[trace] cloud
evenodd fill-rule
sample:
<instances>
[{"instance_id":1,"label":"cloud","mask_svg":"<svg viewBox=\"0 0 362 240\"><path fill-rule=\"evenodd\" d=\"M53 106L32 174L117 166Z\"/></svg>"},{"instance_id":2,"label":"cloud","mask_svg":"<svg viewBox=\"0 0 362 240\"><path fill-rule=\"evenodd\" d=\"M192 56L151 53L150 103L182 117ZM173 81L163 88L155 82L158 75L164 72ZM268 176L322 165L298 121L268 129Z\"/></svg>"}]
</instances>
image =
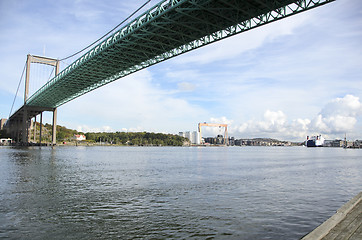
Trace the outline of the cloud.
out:
<instances>
[{"instance_id":1,"label":"cloud","mask_svg":"<svg viewBox=\"0 0 362 240\"><path fill-rule=\"evenodd\" d=\"M214 123L227 124L229 125L233 123L233 120L230 120L223 116L224 117L216 118L214 117L210 118L210 123Z\"/></svg>"},{"instance_id":2,"label":"cloud","mask_svg":"<svg viewBox=\"0 0 362 240\"><path fill-rule=\"evenodd\" d=\"M190 129L190 118L194 119L201 118L202 115L206 114L205 110L171 94L166 90L159 88L153 81L153 76L149 71L145 69L95 90L68 103L61 107L58 115L62 115L62 121L67 122L71 125L82 126L89 126L82 131L104 131L97 127L100 123L107 126L111 126L114 131L126 130L131 131L146 131L169 132L177 133L181 129Z\"/></svg>"},{"instance_id":3,"label":"cloud","mask_svg":"<svg viewBox=\"0 0 362 240\"><path fill-rule=\"evenodd\" d=\"M359 100L359 97L357 97L349 94L342 98L337 98L328 103L321 111L321 114L326 117L328 117L338 115L342 116L355 117L362 114L362 104Z\"/></svg>"},{"instance_id":4,"label":"cloud","mask_svg":"<svg viewBox=\"0 0 362 240\"><path fill-rule=\"evenodd\" d=\"M286 114L279 110L277 111L266 110L262 120L250 120L246 122L233 125L231 125L229 129L230 134L233 134L241 136L254 137L285 137L289 139L299 139L308 135L317 134L323 134L332 138L339 137L345 133L351 133L352 135L355 130L355 126L358 121L358 117L362 115L362 104L357 96L347 95L342 98L338 98L334 99L325 105L317 116L315 116L312 120L299 118L291 121L288 121ZM232 123L234 121L224 118L224 122Z\"/></svg>"},{"instance_id":5,"label":"cloud","mask_svg":"<svg viewBox=\"0 0 362 240\"><path fill-rule=\"evenodd\" d=\"M246 137L275 137L288 135L290 134L291 124L287 120L287 116L280 110L276 111L266 110L263 116L263 120L250 120L246 122L239 124L235 126L231 126L230 131L232 133ZM294 124L296 126L302 122L297 120Z\"/></svg>"},{"instance_id":6,"label":"cloud","mask_svg":"<svg viewBox=\"0 0 362 240\"><path fill-rule=\"evenodd\" d=\"M340 133L351 132L357 122L357 117L362 114L362 103L360 102L358 97L351 95L347 95L342 98L337 98L328 103L321 111L315 119L311 123L313 129L318 130L322 132L336 134Z\"/></svg>"},{"instance_id":7,"label":"cloud","mask_svg":"<svg viewBox=\"0 0 362 240\"><path fill-rule=\"evenodd\" d=\"M179 90L183 92L191 92L195 90L196 86L194 84L187 82L182 82L177 84Z\"/></svg>"},{"instance_id":8,"label":"cloud","mask_svg":"<svg viewBox=\"0 0 362 240\"><path fill-rule=\"evenodd\" d=\"M86 125L80 125L82 126L78 126L77 129L78 132L86 132L84 133L89 132L113 132L114 130L109 126L103 126L99 128L96 128L90 127Z\"/></svg>"},{"instance_id":9,"label":"cloud","mask_svg":"<svg viewBox=\"0 0 362 240\"><path fill-rule=\"evenodd\" d=\"M278 111L272 112L274 111L267 110L264 114L264 121L258 122L257 125L258 128L266 132L272 132L279 131L283 131L285 127L286 122L286 116L282 111Z\"/></svg>"}]
</instances>

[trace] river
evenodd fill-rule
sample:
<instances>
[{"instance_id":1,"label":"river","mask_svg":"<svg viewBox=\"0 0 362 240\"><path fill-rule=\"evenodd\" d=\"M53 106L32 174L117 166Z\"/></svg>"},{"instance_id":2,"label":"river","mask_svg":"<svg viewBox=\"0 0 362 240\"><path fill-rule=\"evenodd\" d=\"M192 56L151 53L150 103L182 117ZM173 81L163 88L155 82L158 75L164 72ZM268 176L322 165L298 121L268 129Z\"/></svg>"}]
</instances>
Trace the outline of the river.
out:
<instances>
[{"instance_id":1,"label":"river","mask_svg":"<svg viewBox=\"0 0 362 240\"><path fill-rule=\"evenodd\" d=\"M92 147L67 147L59 146L54 148L48 147L32 147L26 148L0 147L0 238L19 239L289 239L300 239L332 215L341 206L362 190L362 149L287 147L108 147L102 146Z\"/></svg>"}]
</instances>

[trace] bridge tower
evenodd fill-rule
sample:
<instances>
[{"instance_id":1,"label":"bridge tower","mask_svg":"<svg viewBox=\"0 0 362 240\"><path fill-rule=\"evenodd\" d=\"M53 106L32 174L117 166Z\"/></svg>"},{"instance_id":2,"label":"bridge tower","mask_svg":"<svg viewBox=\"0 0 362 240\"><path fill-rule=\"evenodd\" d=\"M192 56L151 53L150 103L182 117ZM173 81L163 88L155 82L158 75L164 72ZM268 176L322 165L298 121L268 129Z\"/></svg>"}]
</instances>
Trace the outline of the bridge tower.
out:
<instances>
[{"instance_id":1,"label":"bridge tower","mask_svg":"<svg viewBox=\"0 0 362 240\"><path fill-rule=\"evenodd\" d=\"M53 127L52 132L52 145L56 145L56 132L57 112L57 108L47 109L39 107L31 107L26 105L29 93L29 87L30 71L31 63L35 63L49 65L55 67L55 77L59 72L59 60L45 57L31 55L29 54L27 55L26 72L25 84L24 99L23 111L22 120L22 136L21 143L25 144L29 143L29 132L31 121L32 116L35 118L34 125L36 127L36 116L40 113L40 121L39 144L41 144L42 130L42 115L43 111L53 111L53 119L52 123ZM35 136L36 130L34 126L34 140L35 140Z\"/></svg>"}]
</instances>

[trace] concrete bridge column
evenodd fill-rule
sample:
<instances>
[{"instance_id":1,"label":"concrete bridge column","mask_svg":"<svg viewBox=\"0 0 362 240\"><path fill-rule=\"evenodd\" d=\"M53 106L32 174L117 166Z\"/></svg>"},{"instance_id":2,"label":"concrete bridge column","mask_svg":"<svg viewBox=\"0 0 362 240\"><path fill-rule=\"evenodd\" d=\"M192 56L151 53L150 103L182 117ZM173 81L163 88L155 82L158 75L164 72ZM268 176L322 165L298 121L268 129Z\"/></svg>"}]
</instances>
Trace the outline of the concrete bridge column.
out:
<instances>
[{"instance_id":1,"label":"concrete bridge column","mask_svg":"<svg viewBox=\"0 0 362 240\"><path fill-rule=\"evenodd\" d=\"M22 138L21 142L24 144L26 144L28 142L27 129L27 109L28 108L24 107L24 110L22 122Z\"/></svg>"},{"instance_id":2,"label":"concrete bridge column","mask_svg":"<svg viewBox=\"0 0 362 240\"><path fill-rule=\"evenodd\" d=\"M19 120L17 120L16 124L16 128L15 132L16 136L16 142L19 143L20 141L20 131L21 125Z\"/></svg>"},{"instance_id":3,"label":"concrete bridge column","mask_svg":"<svg viewBox=\"0 0 362 240\"><path fill-rule=\"evenodd\" d=\"M52 139L52 144L53 146L56 145L56 132L57 116L57 109L56 107L53 111L53 121L52 125L53 123Z\"/></svg>"},{"instance_id":4,"label":"concrete bridge column","mask_svg":"<svg viewBox=\"0 0 362 240\"><path fill-rule=\"evenodd\" d=\"M36 141L36 128L37 116L34 117L33 130L33 140L35 144Z\"/></svg>"},{"instance_id":5,"label":"concrete bridge column","mask_svg":"<svg viewBox=\"0 0 362 240\"><path fill-rule=\"evenodd\" d=\"M40 130L39 135L39 145L41 145L42 137L42 111L40 114L40 127L39 132Z\"/></svg>"}]
</instances>

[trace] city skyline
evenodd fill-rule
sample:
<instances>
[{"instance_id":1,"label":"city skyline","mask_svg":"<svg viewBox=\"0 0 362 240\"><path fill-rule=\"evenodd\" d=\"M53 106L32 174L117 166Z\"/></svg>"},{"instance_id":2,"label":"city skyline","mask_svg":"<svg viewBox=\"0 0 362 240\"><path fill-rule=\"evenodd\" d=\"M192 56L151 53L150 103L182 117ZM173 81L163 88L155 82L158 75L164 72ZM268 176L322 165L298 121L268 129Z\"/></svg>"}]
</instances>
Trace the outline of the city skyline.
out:
<instances>
[{"instance_id":1,"label":"city skyline","mask_svg":"<svg viewBox=\"0 0 362 240\"><path fill-rule=\"evenodd\" d=\"M324 134L328 139L343 138L345 133L352 139L362 139L362 29L362 4L357 0L340 0L252 30L179 56L135 73L78 98L58 108L58 124L80 131L143 131L172 133L176 134L181 131L195 131L199 122L229 123L229 133L237 138L268 137L280 139L301 141L308 135ZM27 54L42 55L54 58L63 58L83 48L110 30L138 8L145 1L75 1L70 3L65 1L50 2L37 0L32 2L22 1L0 2L0 27L2 34L0 38L0 117L7 119ZM22 85L13 111L20 107L23 100ZM151 1L138 15L159 1ZM45 83L33 81L33 90ZM206 134L215 134L212 129L205 129Z\"/></svg>"}]
</instances>

